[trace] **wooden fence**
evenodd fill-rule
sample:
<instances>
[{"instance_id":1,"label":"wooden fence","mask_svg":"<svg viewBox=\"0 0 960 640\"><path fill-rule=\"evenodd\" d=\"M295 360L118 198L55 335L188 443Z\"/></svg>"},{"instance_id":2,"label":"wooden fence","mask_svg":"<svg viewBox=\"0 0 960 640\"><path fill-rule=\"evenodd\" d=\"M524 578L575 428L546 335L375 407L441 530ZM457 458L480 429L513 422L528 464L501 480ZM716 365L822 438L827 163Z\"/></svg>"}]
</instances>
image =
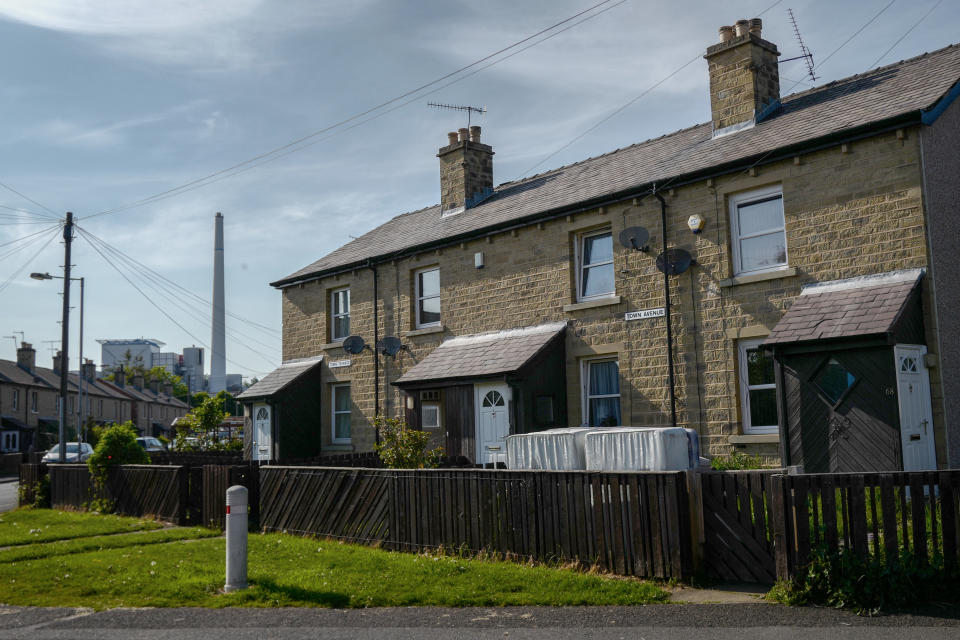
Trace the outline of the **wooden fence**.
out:
<instances>
[{"instance_id":1,"label":"wooden fence","mask_svg":"<svg viewBox=\"0 0 960 640\"><path fill-rule=\"evenodd\" d=\"M795 577L807 564L813 549L822 548L831 551L848 549L861 558L874 558L886 563L907 553L922 564L941 559L947 568L957 568L960 545L957 523L960 512L960 471L931 471L927 472L814 474L771 477L777 576L783 578Z\"/></svg>"},{"instance_id":2,"label":"wooden fence","mask_svg":"<svg viewBox=\"0 0 960 640\"><path fill-rule=\"evenodd\" d=\"M401 471L371 469L342 469L268 466L261 468L261 524L264 529L323 536L405 550L448 548L474 552L487 551L533 559L573 561L586 566L597 566L620 574L664 578L682 578L692 575L688 473L618 473L470 470L453 469Z\"/></svg>"},{"instance_id":3,"label":"wooden fence","mask_svg":"<svg viewBox=\"0 0 960 640\"><path fill-rule=\"evenodd\" d=\"M36 490L42 479L47 476L47 465L40 463L25 463L20 465L19 474L19 503L21 506L26 505L32 505L36 498Z\"/></svg>"},{"instance_id":4,"label":"wooden fence","mask_svg":"<svg viewBox=\"0 0 960 640\"><path fill-rule=\"evenodd\" d=\"M82 464L49 465L51 507L59 509L66 508L79 509L86 508L95 498L108 498L113 504L115 513L137 517L152 516L171 521L177 524L197 524L190 521L189 485L190 475L187 468L179 466L125 465L111 469L105 486L98 494L94 489L88 467Z\"/></svg>"},{"instance_id":5,"label":"wooden fence","mask_svg":"<svg viewBox=\"0 0 960 640\"><path fill-rule=\"evenodd\" d=\"M8 453L6 454L0 454L0 476L5 475L17 475L20 465L23 461L24 456L20 453Z\"/></svg>"},{"instance_id":6,"label":"wooden fence","mask_svg":"<svg viewBox=\"0 0 960 640\"><path fill-rule=\"evenodd\" d=\"M225 529L226 491L230 486L241 485L248 489L248 521L250 530L258 530L260 515L260 494L259 467L255 464L229 466L225 465L205 465L202 469L202 523L206 526Z\"/></svg>"}]
</instances>

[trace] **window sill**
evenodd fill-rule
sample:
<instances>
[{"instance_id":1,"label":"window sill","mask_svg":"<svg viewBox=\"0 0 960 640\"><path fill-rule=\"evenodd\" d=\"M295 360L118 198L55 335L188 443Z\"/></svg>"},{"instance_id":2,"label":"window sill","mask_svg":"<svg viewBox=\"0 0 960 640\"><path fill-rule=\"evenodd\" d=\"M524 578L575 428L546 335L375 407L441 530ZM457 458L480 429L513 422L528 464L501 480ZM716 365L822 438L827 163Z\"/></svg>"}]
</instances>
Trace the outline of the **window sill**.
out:
<instances>
[{"instance_id":1,"label":"window sill","mask_svg":"<svg viewBox=\"0 0 960 640\"><path fill-rule=\"evenodd\" d=\"M335 443L323 447L323 452L353 452L354 448L352 444L348 443Z\"/></svg>"},{"instance_id":2,"label":"window sill","mask_svg":"<svg viewBox=\"0 0 960 640\"><path fill-rule=\"evenodd\" d=\"M779 434L745 434L743 435L735 435L729 436L728 440L731 445L766 444L778 444L780 440Z\"/></svg>"},{"instance_id":3,"label":"window sill","mask_svg":"<svg viewBox=\"0 0 960 640\"><path fill-rule=\"evenodd\" d=\"M411 337L441 333L447 329L442 325L438 325L436 326L431 326L408 331L403 335L406 337Z\"/></svg>"},{"instance_id":4,"label":"window sill","mask_svg":"<svg viewBox=\"0 0 960 640\"><path fill-rule=\"evenodd\" d=\"M342 348L343 344L343 341L337 341L335 342L327 343L321 346L321 350L327 350L337 348Z\"/></svg>"},{"instance_id":5,"label":"window sill","mask_svg":"<svg viewBox=\"0 0 960 640\"><path fill-rule=\"evenodd\" d=\"M723 280L719 282L719 287L729 287L790 277L797 275L798 271L795 267L788 267L767 272L751 274L746 274Z\"/></svg>"},{"instance_id":6,"label":"window sill","mask_svg":"<svg viewBox=\"0 0 960 640\"><path fill-rule=\"evenodd\" d=\"M621 303L622 299L620 295L615 295L607 297L573 304L568 304L563 306L563 312L571 312L619 304Z\"/></svg>"}]
</instances>

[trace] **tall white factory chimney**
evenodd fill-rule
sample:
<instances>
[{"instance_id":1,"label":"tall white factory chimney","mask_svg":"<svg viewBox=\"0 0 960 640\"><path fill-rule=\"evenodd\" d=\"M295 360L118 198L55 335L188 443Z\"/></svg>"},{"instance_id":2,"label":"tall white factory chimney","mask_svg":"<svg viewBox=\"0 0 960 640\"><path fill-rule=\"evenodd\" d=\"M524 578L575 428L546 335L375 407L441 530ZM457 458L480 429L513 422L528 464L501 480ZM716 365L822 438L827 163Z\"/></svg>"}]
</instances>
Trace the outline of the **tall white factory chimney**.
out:
<instances>
[{"instance_id":1,"label":"tall white factory chimney","mask_svg":"<svg viewBox=\"0 0 960 640\"><path fill-rule=\"evenodd\" d=\"M219 211L215 219L214 265L212 323L211 364L210 375L208 387L209 393L213 395L226 388L225 345L225 313L224 290L224 259L223 216Z\"/></svg>"}]
</instances>

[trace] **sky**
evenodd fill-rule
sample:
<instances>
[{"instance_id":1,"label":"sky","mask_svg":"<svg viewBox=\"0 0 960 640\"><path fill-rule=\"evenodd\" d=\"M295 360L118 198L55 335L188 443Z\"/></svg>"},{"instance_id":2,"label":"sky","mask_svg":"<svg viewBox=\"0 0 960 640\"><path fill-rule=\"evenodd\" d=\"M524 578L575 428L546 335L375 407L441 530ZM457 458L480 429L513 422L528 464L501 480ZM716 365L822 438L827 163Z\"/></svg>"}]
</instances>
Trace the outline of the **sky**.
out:
<instances>
[{"instance_id":1,"label":"sky","mask_svg":"<svg viewBox=\"0 0 960 640\"><path fill-rule=\"evenodd\" d=\"M743 18L763 17L763 37L777 44L784 59L801 54L786 9L790 7L817 66L811 82L803 60L781 63L781 91L785 95L956 43L960 4L952 0L808 0L723 2L612 0L511 50L339 127L328 128L467 66L593 6L602 0L459 1L309 0L89 0L0 0L0 102L0 337L0 358L15 360L14 335L34 344L40 366L50 366L60 338L61 282L30 280L31 271L62 274L63 246L52 219L72 210L80 230L72 245L73 277L85 277L83 355L100 363L100 339L151 337L165 343L164 352L210 345L214 215L224 214L228 372L260 377L280 364L281 295L269 285L392 217L439 202L438 151L448 132L467 125L464 112L430 108L428 102L485 107L488 112L473 119L494 151L494 183L498 184L597 155L710 120L705 49L718 41L717 28ZM79 286L71 293L70 366L78 364ZM193 182L325 129L298 145L206 182Z\"/></svg>"}]
</instances>

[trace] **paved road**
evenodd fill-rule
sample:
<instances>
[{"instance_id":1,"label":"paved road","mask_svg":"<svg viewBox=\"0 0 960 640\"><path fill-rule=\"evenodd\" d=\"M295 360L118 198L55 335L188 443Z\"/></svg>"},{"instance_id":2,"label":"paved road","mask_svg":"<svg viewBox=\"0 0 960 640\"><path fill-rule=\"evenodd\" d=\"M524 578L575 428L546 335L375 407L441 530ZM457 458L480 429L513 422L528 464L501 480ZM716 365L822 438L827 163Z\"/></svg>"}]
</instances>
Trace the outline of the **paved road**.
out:
<instances>
[{"instance_id":1,"label":"paved road","mask_svg":"<svg viewBox=\"0 0 960 640\"><path fill-rule=\"evenodd\" d=\"M2 513L16 508L18 500L17 490L18 486L18 477L0 476L0 513Z\"/></svg>"},{"instance_id":2,"label":"paved road","mask_svg":"<svg viewBox=\"0 0 960 640\"><path fill-rule=\"evenodd\" d=\"M863 618L829 609L784 607L766 604L733 604L725 605L658 605L631 607L557 608L521 607L495 608L408 608L352 610L307 609L117 609L96 613L88 610L0 607L0 638L83 640L97 638L124 638L149 640L196 639L200 640L322 637L370 640L422 638L432 640L494 638L509 640L611 640L615 639L676 640L700 637L722 640L749 640L755 638L866 640L960 638L960 613L947 610L926 615L906 615Z\"/></svg>"}]
</instances>

